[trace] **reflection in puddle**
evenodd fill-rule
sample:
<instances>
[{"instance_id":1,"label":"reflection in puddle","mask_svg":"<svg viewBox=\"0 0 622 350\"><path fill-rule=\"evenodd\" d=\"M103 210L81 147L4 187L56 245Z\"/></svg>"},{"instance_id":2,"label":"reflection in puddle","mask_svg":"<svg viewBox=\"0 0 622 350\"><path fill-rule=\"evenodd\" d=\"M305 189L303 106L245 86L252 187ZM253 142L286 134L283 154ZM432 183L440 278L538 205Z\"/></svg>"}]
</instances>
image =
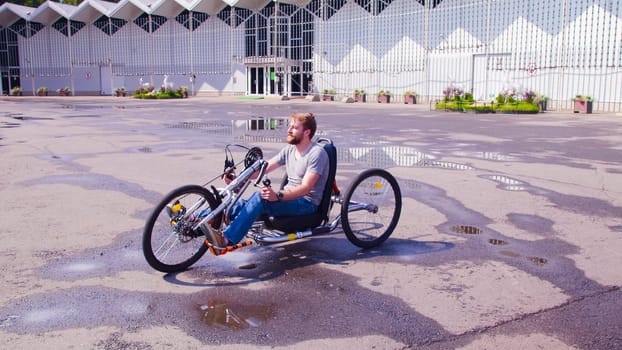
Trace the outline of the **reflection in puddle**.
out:
<instances>
[{"instance_id":1,"label":"reflection in puddle","mask_svg":"<svg viewBox=\"0 0 622 350\"><path fill-rule=\"evenodd\" d=\"M243 135L238 137L236 138L250 143L281 143L285 140L283 136L272 135Z\"/></svg>"},{"instance_id":2,"label":"reflection in puddle","mask_svg":"<svg viewBox=\"0 0 622 350\"><path fill-rule=\"evenodd\" d=\"M499 183L501 188L510 191L524 191L526 188L526 183L506 176L500 175L483 175L482 178L488 179Z\"/></svg>"},{"instance_id":3,"label":"reflection in puddle","mask_svg":"<svg viewBox=\"0 0 622 350\"><path fill-rule=\"evenodd\" d=\"M507 155L497 152L489 152L481 151L483 152L474 151L470 152L464 151L456 151L450 153L453 155L463 157L475 158L487 160L502 161L516 161L517 159L516 157Z\"/></svg>"},{"instance_id":4,"label":"reflection in puddle","mask_svg":"<svg viewBox=\"0 0 622 350\"><path fill-rule=\"evenodd\" d=\"M275 312L273 306L249 305L244 306L240 305L230 305L224 301L213 300L205 304L197 306L201 314L201 320L209 326L214 327L218 326L236 330L245 329L251 327L258 327L265 323L270 319L274 317Z\"/></svg>"},{"instance_id":5,"label":"reflection in puddle","mask_svg":"<svg viewBox=\"0 0 622 350\"><path fill-rule=\"evenodd\" d=\"M445 169L456 170L469 170L473 169L472 167L464 164L455 163L451 162L439 161L432 160L432 161L427 160L423 162L422 166L429 167L436 167Z\"/></svg>"},{"instance_id":6,"label":"reflection in puddle","mask_svg":"<svg viewBox=\"0 0 622 350\"><path fill-rule=\"evenodd\" d=\"M457 233L474 234L481 234L482 230L476 227L472 226L460 225L456 225L458 226L453 226L451 229L452 231Z\"/></svg>"},{"instance_id":7,"label":"reflection in puddle","mask_svg":"<svg viewBox=\"0 0 622 350\"><path fill-rule=\"evenodd\" d=\"M402 167L413 167L417 166L426 167L433 167L454 170L468 170L473 168L469 166L452 162L438 161L434 155L424 153L412 147L402 146L379 146L377 147L362 147L338 148L338 161L341 163L351 163L362 164L368 167L388 168L397 166Z\"/></svg>"},{"instance_id":8,"label":"reflection in puddle","mask_svg":"<svg viewBox=\"0 0 622 350\"><path fill-rule=\"evenodd\" d=\"M197 129L202 130L208 133L216 134L221 135L231 135L232 130L230 125L221 123L207 122L184 122L186 121L173 124L168 124L165 126L169 128L190 129Z\"/></svg>"},{"instance_id":9,"label":"reflection in puddle","mask_svg":"<svg viewBox=\"0 0 622 350\"><path fill-rule=\"evenodd\" d=\"M434 157L423 153L412 147L396 146L383 146L381 147L356 147L337 149L340 150L338 157L340 162L355 162L364 163L370 166L386 168L394 166L411 167L420 163L425 159L433 159Z\"/></svg>"}]
</instances>

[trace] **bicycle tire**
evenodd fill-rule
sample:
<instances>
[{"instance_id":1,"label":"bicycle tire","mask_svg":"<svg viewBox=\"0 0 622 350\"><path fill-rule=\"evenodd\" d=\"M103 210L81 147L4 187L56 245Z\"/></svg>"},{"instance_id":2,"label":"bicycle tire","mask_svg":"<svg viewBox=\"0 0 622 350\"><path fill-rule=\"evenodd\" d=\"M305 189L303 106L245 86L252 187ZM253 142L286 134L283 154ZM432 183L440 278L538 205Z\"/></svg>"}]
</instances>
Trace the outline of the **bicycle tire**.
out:
<instances>
[{"instance_id":1,"label":"bicycle tire","mask_svg":"<svg viewBox=\"0 0 622 350\"><path fill-rule=\"evenodd\" d=\"M356 177L345 194L341 210L342 229L351 243L362 248L371 248L382 244L392 233L397 225L401 213L402 203L401 191L397 181L390 173L383 169L367 169ZM367 209L351 210L356 203L368 203Z\"/></svg>"},{"instance_id":2,"label":"bicycle tire","mask_svg":"<svg viewBox=\"0 0 622 350\"><path fill-rule=\"evenodd\" d=\"M188 207L190 208L201 199L204 199L202 206L196 209L195 214L200 210L208 209L213 210L218 206L213 194L207 189L198 185L187 185L178 188L167 194L155 208L146 223L143 235L143 253L148 264L156 270L167 273L183 271L199 260L207 250L204 234L199 230L195 231L191 230L192 223L182 217ZM181 204L184 212L180 215L170 216L166 208L177 201ZM211 224L215 227L220 226L221 215Z\"/></svg>"}]
</instances>

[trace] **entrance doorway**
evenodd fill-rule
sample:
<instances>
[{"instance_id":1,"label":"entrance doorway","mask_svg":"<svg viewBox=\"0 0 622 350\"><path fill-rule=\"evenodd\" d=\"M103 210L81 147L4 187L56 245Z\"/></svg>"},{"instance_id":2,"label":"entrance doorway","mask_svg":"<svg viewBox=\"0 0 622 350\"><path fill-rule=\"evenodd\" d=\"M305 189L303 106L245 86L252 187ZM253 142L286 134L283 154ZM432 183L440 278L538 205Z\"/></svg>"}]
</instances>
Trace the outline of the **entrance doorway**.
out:
<instances>
[{"instance_id":1,"label":"entrance doorway","mask_svg":"<svg viewBox=\"0 0 622 350\"><path fill-rule=\"evenodd\" d=\"M248 94L253 95L264 95L264 67L248 67L248 81L249 85L247 89Z\"/></svg>"},{"instance_id":2,"label":"entrance doorway","mask_svg":"<svg viewBox=\"0 0 622 350\"><path fill-rule=\"evenodd\" d=\"M247 67L248 84L247 85L247 93L251 95L284 95L284 78L282 72L275 72L275 67L263 66L257 67Z\"/></svg>"},{"instance_id":3,"label":"entrance doorway","mask_svg":"<svg viewBox=\"0 0 622 350\"><path fill-rule=\"evenodd\" d=\"M280 57L267 57L253 56L244 58L244 63L246 67L247 86L246 91L246 95L269 95L292 96L304 96L309 92L312 86L312 75L309 73L301 73L302 62L298 60L293 60Z\"/></svg>"}]
</instances>

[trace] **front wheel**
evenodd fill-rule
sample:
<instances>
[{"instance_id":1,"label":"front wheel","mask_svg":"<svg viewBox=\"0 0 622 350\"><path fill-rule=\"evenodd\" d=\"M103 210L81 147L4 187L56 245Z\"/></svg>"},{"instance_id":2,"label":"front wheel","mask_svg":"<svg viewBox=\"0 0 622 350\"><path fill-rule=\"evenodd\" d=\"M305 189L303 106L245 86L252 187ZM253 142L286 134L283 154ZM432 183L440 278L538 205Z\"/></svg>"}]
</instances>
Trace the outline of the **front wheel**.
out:
<instances>
[{"instance_id":1,"label":"front wheel","mask_svg":"<svg viewBox=\"0 0 622 350\"><path fill-rule=\"evenodd\" d=\"M156 207L146 223L143 235L143 253L150 266L157 270L165 273L182 271L196 262L205 254L207 247L203 234L200 229L195 230L191 229L205 214L217 207L217 203L213 194L205 188L197 185L188 185L176 189L169 193Z\"/></svg>"},{"instance_id":2,"label":"front wheel","mask_svg":"<svg viewBox=\"0 0 622 350\"><path fill-rule=\"evenodd\" d=\"M401 212L402 200L400 188L395 178L388 171L381 169L368 169L357 176L350 186L345 195L341 209L342 228L350 242L357 246L364 248L372 248L382 243L391 235L397 224Z\"/></svg>"}]
</instances>

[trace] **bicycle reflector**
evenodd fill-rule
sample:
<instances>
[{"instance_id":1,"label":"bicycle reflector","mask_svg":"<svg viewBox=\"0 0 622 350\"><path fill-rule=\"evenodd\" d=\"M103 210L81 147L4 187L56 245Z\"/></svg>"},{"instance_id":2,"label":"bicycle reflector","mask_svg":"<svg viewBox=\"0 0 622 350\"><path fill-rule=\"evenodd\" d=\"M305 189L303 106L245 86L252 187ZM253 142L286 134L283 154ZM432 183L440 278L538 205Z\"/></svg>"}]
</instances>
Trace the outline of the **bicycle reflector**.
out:
<instances>
[{"instance_id":1,"label":"bicycle reflector","mask_svg":"<svg viewBox=\"0 0 622 350\"><path fill-rule=\"evenodd\" d=\"M247 169L249 167L253 164L258 160L263 158L263 154L262 150L258 147L252 147L247 153L245 157L244 164Z\"/></svg>"}]
</instances>

